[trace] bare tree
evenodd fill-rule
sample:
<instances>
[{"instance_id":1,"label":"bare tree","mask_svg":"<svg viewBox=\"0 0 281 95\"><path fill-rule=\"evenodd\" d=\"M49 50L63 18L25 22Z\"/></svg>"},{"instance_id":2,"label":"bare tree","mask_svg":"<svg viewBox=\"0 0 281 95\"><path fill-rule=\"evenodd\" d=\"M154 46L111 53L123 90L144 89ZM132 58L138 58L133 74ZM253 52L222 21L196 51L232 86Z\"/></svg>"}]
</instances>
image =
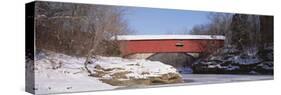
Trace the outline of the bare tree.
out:
<instances>
[{"instance_id":1,"label":"bare tree","mask_svg":"<svg viewBox=\"0 0 281 95\"><path fill-rule=\"evenodd\" d=\"M92 63L91 58L97 58L96 54L97 55L102 55L109 56L118 55L119 47L118 42L109 39L113 36L121 34L126 34L130 32L130 29L128 28L126 20L122 17L125 15L126 9L122 7L98 5L77 4L67 3L41 2L37 2L36 5L36 29L37 36L36 37L36 42L37 48L50 50L71 55L80 56L86 56L85 67L90 74L91 72L87 69L87 64Z\"/></svg>"},{"instance_id":2,"label":"bare tree","mask_svg":"<svg viewBox=\"0 0 281 95\"><path fill-rule=\"evenodd\" d=\"M230 30L230 26L232 15L233 14L221 13L210 13L208 16L210 23L197 25L192 28L189 32L189 34L198 35L223 35L227 36ZM205 41L207 42L202 42L202 46L201 44L202 50L206 51L201 55L208 55L213 52L217 50L217 49L221 47L221 43L219 43L212 41ZM227 39L223 42L228 43L228 41Z\"/></svg>"},{"instance_id":3,"label":"bare tree","mask_svg":"<svg viewBox=\"0 0 281 95\"><path fill-rule=\"evenodd\" d=\"M199 35L226 35L226 33L230 30L230 26L232 15L233 14L223 13L210 13L208 16L208 20L209 18L210 23L198 25L194 26L189 32L190 34Z\"/></svg>"}]
</instances>

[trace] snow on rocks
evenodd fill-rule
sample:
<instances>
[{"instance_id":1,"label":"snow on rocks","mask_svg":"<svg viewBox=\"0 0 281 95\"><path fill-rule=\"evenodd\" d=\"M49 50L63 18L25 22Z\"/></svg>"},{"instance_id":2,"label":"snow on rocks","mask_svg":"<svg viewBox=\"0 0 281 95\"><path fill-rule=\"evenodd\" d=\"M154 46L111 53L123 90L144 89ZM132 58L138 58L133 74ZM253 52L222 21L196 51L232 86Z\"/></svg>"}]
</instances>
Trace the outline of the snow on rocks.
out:
<instances>
[{"instance_id":1,"label":"snow on rocks","mask_svg":"<svg viewBox=\"0 0 281 95\"><path fill-rule=\"evenodd\" d=\"M272 48L267 48L263 50L259 50L254 48L252 48L244 52L242 52L232 47L227 47L220 49L216 52L208 57L197 62L197 63L192 66L193 68L194 73L198 73L225 74L273 74L273 52Z\"/></svg>"},{"instance_id":2,"label":"snow on rocks","mask_svg":"<svg viewBox=\"0 0 281 95\"><path fill-rule=\"evenodd\" d=\"M95 73L91 76L97 77L101 80L112 85L140 85L138 84L147 85L161 83L178 83L183 81L181 81L181 77L180 75L175 68L169 65L167 65L158 61L152 61L141 59L124 59L116 57L101 57L95 62L96 63L89 66L94 68L88 68Z\"/></svg>"},{"instance_id":3,"label":"snow on rocks","mask_svg":"<svg viewBox=\"0 0 281 95\"><path fill-rule=\"evenodd\" d=\"M115 57L106 58L108 57L103 57L93 64L97 68L94 70L98 70L102 69L104 71L111 71L110 74L120 71L124 71L131 72L125 75L128 77L132 77L137 79L141 79L154 76L158 76L163 74L172 73L176 73L176 69L171 66L167 65L164 64L158 61L150 61L142 59L124 59L116 57L114 58ZM142 74L144 73L150 73L148 74Z\"/></svg>"},{"instance_id":4,"label":"snow on rocks","mask_svg":"<svg viewBox=\"0 0 281 95\"><path fill-rule=\"evenodd\" d=\"M169 65L166 65L160 62L156 61L152 61L136 59L125 59L118 57L106 57L98 56L97 59L92 59L93 64L89 64L88 67L94 74L90 74L85 70L84 65L86 58L82 57L75 57L49 51L37 51L35 59L35 86L34 90L38 93L53 93L79 91L101 90L114 89L120 86L142 85L148 85L160 83L175 83L182 82L180 74L178 73L176 69Z\"/></svg>"},{"instance_id":5,"label":"snow on rocks","mask_svg":"<svg viewBox=\"0 0 281 95\"><path fill-rule=\"evenodd\" d=\"M82 91L103 90L115 89L119 86L114 86L104 83L98 79L94 77L89 77L87 72L85 71L83 67L83 63L84 59L82 58L73 57L55 53L51 52L37 52L35 60L34 68L35 78L35 87L34 89L36 94L47 94L54 93L73 92Z\"/></svg>"}]
</instances>

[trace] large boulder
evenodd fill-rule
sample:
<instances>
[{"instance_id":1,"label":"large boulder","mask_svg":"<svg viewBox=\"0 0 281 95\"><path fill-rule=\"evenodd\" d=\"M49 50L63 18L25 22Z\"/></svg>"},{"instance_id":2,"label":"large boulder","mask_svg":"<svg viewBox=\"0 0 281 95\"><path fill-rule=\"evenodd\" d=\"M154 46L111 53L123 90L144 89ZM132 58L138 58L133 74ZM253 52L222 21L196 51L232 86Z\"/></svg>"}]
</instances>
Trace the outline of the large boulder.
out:
<instances>
[{"instance_id":1,"label":"large boulder","mask_svg":"<svg viewBox=\"0 0 281 95\"><path fill-rule=\"evenodd\" d=\"M145 85L149 85L166 84L175 83L179 83L183 82L181 78L182 77L177 74L173 73L167 73L169 74L164 74L159 76L151 77L144 78L138 79L133 78L123 79L125 77L118 78L114 76L112 76L116 78L109 79L105 79L101 78L100 80L106 83L110 84L114 86L130 86ZM120 76L124 76L126 75L122 75Z\"/></svg>"},{"instance_id":2,"label":"large boulder","mask_svg":"<svg viewBox=\"0 0 281 95\"><path fill-rule=\"evenodd\" d=\"M95 61L95 64L89 66L89 68L93 73L89 76L92 76L98 78L102 81L109 84L116 86L128 86L147 85L162 84L179 83L183 82L181 76L174 67L171 66L157 61L152 61L140 59L131 59L113 58L108 58L102 57L104 58L101 58L97 61Z\"/></svg>"}]
</instances>

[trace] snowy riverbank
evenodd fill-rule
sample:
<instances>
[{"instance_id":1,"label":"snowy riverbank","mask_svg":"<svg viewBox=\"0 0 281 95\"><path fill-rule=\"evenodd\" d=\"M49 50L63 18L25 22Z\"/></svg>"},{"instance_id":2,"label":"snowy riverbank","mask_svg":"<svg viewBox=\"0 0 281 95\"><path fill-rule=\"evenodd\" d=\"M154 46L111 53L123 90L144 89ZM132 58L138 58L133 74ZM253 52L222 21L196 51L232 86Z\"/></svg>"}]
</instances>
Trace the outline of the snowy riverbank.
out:
<instances>
[{"instance_id":1,"label":"snowy riverbank","mask_svg":"<svg viewBox=\"0 0 281 95\"><path fill-rule=\"evenodd\" d=\"M146 84L150 85L150 79L154 78L153 79L161 82L164 80L163 76L166 75L165 78L170 78L171 76L170 74L176 75L178 79L181 77L177 72L177 70L171 66L162 63L157 61L140 60L132 59L125 59L117 57L103 57L101 56L97 59L91 59L95 63L89 65L90 70L92 70L96 76L91 75L86 71L84 67L84 63L86 59L82 57L76 57L52 52L48 51L49 52L38 52L36 56L35 63L35 91L37 94L52 93L72 92L83 91L106 90L114 89L122 86L112 86L112 80L116 81L117 83L128 82L128 80L138 80L137 83L130 81L132 85L138 85L138 83L142 84ZM139 81L141 80L147 80L145 81ZM179 79L175 82L180 81ZM149 78L149 84L148 80Z\"/></svg>"},{"instance_id":2,"label":"snowy riverbank","mask_svg":"<svg viewBox=\"0 0 281 95\"><path fill-rule=\"evenodd\" d=\"M273 79L273 75L247 75L213 74L187 74L179 75L176 69L169 65L166 65L160 62L156 61L152 61L136 59L125 59L118 57L105 57L99 56L98 59L92 59L93 63L88 65L89 69L94 73L91 75L87 72L84 67L84 63L86 59L82 57L77 57L65 55L48 51L49 52L37 52L35 60L35 87L34 89L37 94L58 93L69 92L94 91L99 90L107 90L127 88L130 87L130 88L149 87L157 87L164 86L183 85L205 84L214 83L220 83L242 81L265 80L269 80ZM153 85L155 84L162 84L160 85Z\"/></svg>"}]
</instances>

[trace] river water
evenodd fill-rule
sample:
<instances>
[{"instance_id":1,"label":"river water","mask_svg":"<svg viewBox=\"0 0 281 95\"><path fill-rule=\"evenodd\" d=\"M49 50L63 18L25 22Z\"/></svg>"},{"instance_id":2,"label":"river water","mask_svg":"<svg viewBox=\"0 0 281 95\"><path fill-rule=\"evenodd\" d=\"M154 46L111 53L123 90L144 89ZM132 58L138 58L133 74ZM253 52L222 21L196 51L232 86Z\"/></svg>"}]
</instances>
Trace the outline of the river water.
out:
<instances>
[{"instance_id":1,"label":"river water","mask_svg":"<svg viewBox=\"0 0 281 95\"><path fill-rule=\"evenodd\" d=\"M174 86L191 85L211 84L222 83L239 82L248 81L252 81L269 80L274 80L273 75L242 75L224 74L182 74L182 75L184 82L185 83L168 84L155 85L143 86L125 87L120 88L123 89L138 88L149 87L159 87Z\"/></svg>"},{"instance_id":2,"label":"river water","mask_svg":"<svg viewBox=\"0 0 281 95\"><path fill-rule=\"evenodd\" d=\"M273 80L273 75L240 75L224 74L182 74L183 80L186 82L183 84L201 84L218 83L235 82L245 81L249 81L264 80Z\"/></svg>"}]
</instances>

